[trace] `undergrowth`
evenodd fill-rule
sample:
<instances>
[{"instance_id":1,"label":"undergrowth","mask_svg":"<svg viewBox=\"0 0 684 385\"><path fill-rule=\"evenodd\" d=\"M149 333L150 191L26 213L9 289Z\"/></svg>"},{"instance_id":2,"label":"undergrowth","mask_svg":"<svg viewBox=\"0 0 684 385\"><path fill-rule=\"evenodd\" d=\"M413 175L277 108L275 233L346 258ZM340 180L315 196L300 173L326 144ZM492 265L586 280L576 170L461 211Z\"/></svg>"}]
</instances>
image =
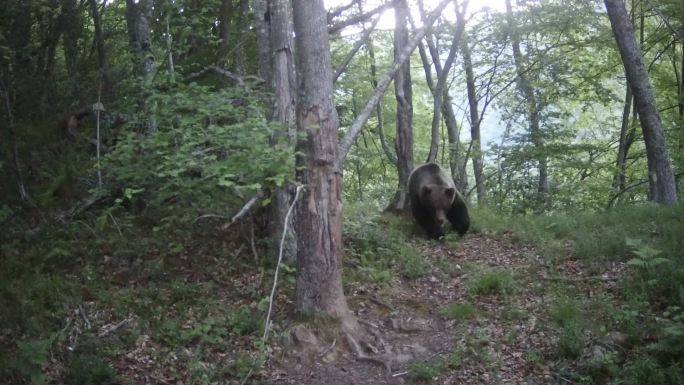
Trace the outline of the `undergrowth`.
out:
<instances>
[{"instance_id":1,"label":"undergrowth","mask_svg":"<svg viewBox=\"0 0 684 385\"><path fill-rule=\"evenodd\" d=\"M543 257L544 262L552 266L567 259L578 259L599 273L618 262L626 267L626 273L618 282L616 295L609 306L598 306L590 313L585 313L582 308L591 304L589 298L584 298L575 286L561 285L556 288L558 299L549 306L550 327L555 331L558 356L569 363L577 372L568 376L576 379L578 383L604 383L609 379L614 384L653 384L674 385L683 383L684 373L684 275L684 206L662 207L652 205L622 207L600 212L555 213L536 216L526 215L504 218L486 210L476 210L473 215L475 232L510 232L514 239L534 246ZM594 345L591 351L587 352L589 342ZM474 288L488 287L480 283Z\"/></svg>"}]
</instances>

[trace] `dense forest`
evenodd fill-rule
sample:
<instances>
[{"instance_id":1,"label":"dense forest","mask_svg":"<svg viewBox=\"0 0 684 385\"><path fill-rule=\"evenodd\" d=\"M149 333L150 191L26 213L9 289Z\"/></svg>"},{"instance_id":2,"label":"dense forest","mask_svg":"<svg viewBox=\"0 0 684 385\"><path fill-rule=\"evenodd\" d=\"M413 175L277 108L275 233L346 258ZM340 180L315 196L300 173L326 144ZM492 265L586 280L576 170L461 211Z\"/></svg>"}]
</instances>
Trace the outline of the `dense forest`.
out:
<instances>
[{"instance_id":1,"label":"dense forest","mask_svg":"<svg viewBox=\"0 0 684 385\"><path fill-rule=\"evenodd\" d=\"M684 7L681 0L112 0L3 0L0 6L0 383L15 384L623 384L684 384L684 108Z\"/></svg>"}]
</instances>

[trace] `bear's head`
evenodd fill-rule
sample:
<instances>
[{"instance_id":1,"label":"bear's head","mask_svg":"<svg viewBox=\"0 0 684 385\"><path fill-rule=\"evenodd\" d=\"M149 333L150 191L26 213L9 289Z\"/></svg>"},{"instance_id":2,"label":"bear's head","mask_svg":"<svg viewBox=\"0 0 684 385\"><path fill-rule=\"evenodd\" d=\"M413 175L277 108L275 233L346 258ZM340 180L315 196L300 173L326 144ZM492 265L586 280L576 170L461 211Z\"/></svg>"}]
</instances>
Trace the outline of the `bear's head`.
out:
<instances>
[{"instance_id":1,"label":"bear's head","mask_svg":"<svg viewBox=\"0 0 684 385\"><path fill-rule=\"evenodd\" d=\"M422 187L420 194L420 199L422 204L430 209L431 212L434 213L434 218L437 226L442 227L447 220L447 214L454 200L456 192L454 187L436 184L430 184Z\"/></svg>"}]
</instances>

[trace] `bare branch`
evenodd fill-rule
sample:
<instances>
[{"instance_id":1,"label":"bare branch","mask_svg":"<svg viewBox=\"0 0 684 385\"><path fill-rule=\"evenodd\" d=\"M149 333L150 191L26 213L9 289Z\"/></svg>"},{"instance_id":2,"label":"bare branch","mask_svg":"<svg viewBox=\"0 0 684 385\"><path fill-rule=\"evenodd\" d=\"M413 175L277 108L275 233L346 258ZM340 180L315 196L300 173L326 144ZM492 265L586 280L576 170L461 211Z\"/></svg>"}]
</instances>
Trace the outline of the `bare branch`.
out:
<instances>
[{"instance_id":1,"label":"bare branch","mask_svg":"<svg viewBox=\"0 0 684 385\"><path fill-rule=\"evenodd\" d=\"M230 222L223 225L222 230L226 229L246 215L258 200L263 197L264 194L263 191L259 191L256 195L251 198L235 215L230 218L226 216L214 214L207 214L199 216L193 221L193 225L194 224L203 219L209 218L230 219Z\"/></svg>"},{"instance_id":2,"label":"bare branch","mask_svg":"<svg viewBox=\"0 0 684 385\"><path fill-rule=\"evenodd\" d=\"M395 6L395 0L389 2L381 5L372 10L349 18L336 24L332 25L328 27L328 32L332 34L341 30L347 27L361 22L366 20L375 15L382 12L391 7Z\"/></svg>"},{"instance_id":3,"label":"bare branch","mask_svg":"<svg viewBox=\"0 0 684 385\"><path fill-rule=\"evenodd\" d=\"M227 70L221 68L215 65L209 65L201 70L186 76L184 80L188 82L199 79L207 74L207 73L212 72L222 76L226 78L236 84L240 86L245 86L245 81L251 81L258 84L266 82L261 78L253 75L241 76L235 74Z\"/></svg>"},{"instance_id":4,"label":"bare branch","mask_svg":"<svg viewBox=\"0 0 684 385\"><path fill-rule=\"evenodd\" d=\"M333 84L337 81L339 77L346 69L352 59L362 46L367 42L370 35L375 29L380 19L380 16L377 16L370 27L366 30L360 39L356 41L354 45L350 51L345 57L339 67L336 71L333 77Z\"/></svg>"},{"instance_id":5,"label":"bare branch","mask_svg":"<svg viewBox=\"0 0 684 385\"><path fill-rule=\"evenodd\" d=\"M349 4L343 5L335 9L330 10L327 14L327 19L329 24L335 17L337 17L345 11L349 9L355 5L360 1L358 0L352 0Z\"/></svg>"}]
</instances>

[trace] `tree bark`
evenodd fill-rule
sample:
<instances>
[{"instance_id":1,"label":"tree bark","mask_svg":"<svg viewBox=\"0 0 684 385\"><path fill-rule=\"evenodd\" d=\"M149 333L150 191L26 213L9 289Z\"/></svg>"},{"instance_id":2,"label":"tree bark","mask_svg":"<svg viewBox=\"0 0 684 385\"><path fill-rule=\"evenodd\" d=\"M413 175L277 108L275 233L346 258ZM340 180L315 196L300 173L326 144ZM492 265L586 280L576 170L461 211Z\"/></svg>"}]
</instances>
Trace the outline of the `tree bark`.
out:
<instances>
[{"instance_id":1,"label":"tree bark","mask_svg":"<svg viewBox=\"0 0 684 385\"><path fill-rule=\"evenodd\" d=\"M342 288L342 175L339 161L337 136L339 125L337 113L333 103L332 72L326 14L322 0L294 0L294 28L297 39L297 72L300 76L297 109L297 129L306 137L297 144L302 155L298 158L298 179L305 188L303 199L298 203L296 220L298 274L296 292L296 310L304 314L323 314L346 322L353 322Z\"/></svg>"},{"instance_id":2,"label":"tree bark","mask_svg":"<svg viewBox=\"0 0 684 385\"><path fill-rule=\"evenodd\" d=\"M271 0L270 11L270 21L271 53L273 73L272 86L274 94L274 102L272 110L272 120L281 124L280 128L274 132L271 145L276 145L282 141L292 145L296 136L296 86L292 21L292 9L291 0ZM280 246L281 235L290 202L290 192L293 186L284 186L275 190L272 202L270 227L271 243L276 248ZM295 263L297 246L296 241L296 232L288 231L283 246L283 260L289 263Z\"/></svg>"},{"instance_id":3,"label":"tree bark","mask_svg":"<svg viewBox=\"0 0 684 385\"><path fill-rule=\"evenodd\" d=\"M413 137L412 122L413 118L412 87L410 69L410 58L407 58L400 66L394 77L396 108L396 124L395 151L397 160L396 165L398 176L398 185L388 209L401 212L408 210L408 178L414 166L413 161ZM401 59L401 55L408 43L408 5L406 0L399 0L395 5L394 57L395 62Z\"/></svg>"},{"instance_id":4,"label":"tree bark","mask_svg":"<svg viewBox=\"0 0 684 385\"><path fill-rule=\"evenodd\" d=\"M132 0L126 0L127 8L126 16L127 14L128 32L132 50L135 57L138 74L147 82L151 81L154 77L156 73L156 61L152 50L151 31L151 26L153 15L153 0L139 0L137 4Z\"/></svg>"},{"instance_id":5,"label":"tree bark","mask_svg":"<svg viewBox=\"0 0 684 385\"><path fill-rule=\"evenodd\" d=\"M518 81L518 87L527 104L527 115L529 126L530 139L537 152L538 172L538 187L537 191L538 209L542 210L545 209L548 203L549 186L548 177L548 161L544 151L544 141L540 125L540 109L535 94L528 76L526 65L527 61L520 48L520 36L514 19L510 0L506 0L506 14Z\"/></svg>"},{"instance_id":6,"label":"tree bark","mask_svg":"<svg viewBox=\"0 0 684 385\"><path fill-rule=\"evenodd\" d=\"M271 56L272 52L270 46L270 18L268 0L254 0L253 5L255 17L255 24L257 44L258 49L259 67L258 73L261 78L265 80L266 84L271 84L272 70L272 65Z\"/></svg>"},{"instance_id":7,"label":"tree bark","mask_svg":"<svg viewBox=\"0 0 684 385\"><path fill-rule=\"evenodd\" d=\"M643 133L648 162L650 199L656 203L674 205L678 202L674 176L668 154L665 137L655 99L646 68L642 60L641 52L636 42L633 27L624 4L621 0L604 0L611 26L625 70L629 84L633 93Z\"/></svg>"},{"instance_id":8,"label":"tree bark","mask_svg":"<svg viewBox=\"0 0 684 385\"><path fill-rule=\"evenodd\" d=\"M463 67L466 74L466 80L467 94L469 105L469 109L471 132L471 156L476 187L478 205L481 206L485 204L486 196L486 191L484 183L483 165L481 145L481 137L480 133L481 119L476 91L472 60L467 34L464 33L461 44L461 48L463 57Z\"/></svg>"}]
</instances>

